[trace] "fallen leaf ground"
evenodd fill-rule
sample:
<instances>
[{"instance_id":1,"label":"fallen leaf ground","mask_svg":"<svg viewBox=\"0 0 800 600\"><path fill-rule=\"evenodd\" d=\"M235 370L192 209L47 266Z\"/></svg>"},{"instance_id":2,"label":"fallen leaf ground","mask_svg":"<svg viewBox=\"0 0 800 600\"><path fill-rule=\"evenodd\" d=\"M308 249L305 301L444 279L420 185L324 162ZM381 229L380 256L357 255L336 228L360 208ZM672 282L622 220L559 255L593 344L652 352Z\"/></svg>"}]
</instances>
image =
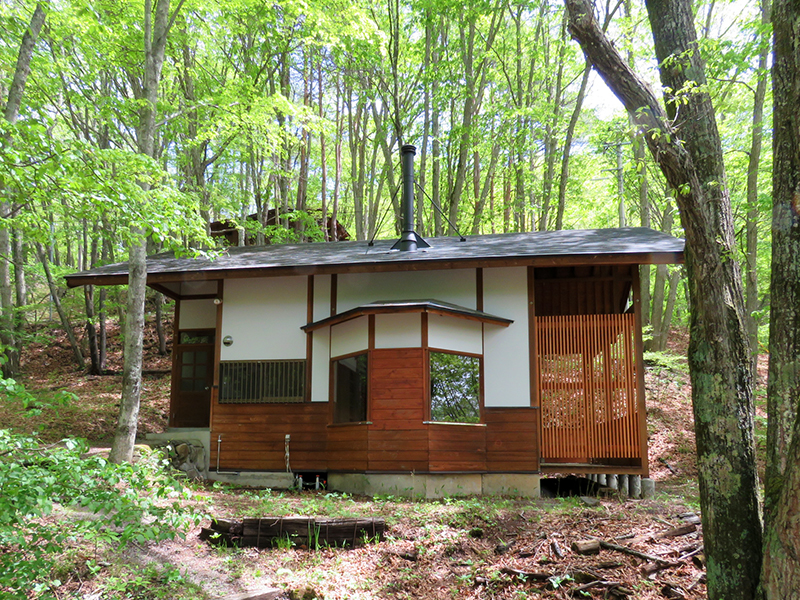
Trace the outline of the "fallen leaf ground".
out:
<instances>
[{"instance_id":1,"label":"fallen leaf ground","mask_svg":"<svg viewBox=\"0 0 800 600\"><path fill-rule=\"evenodd\" d=\"M646 378L651 477L656 480L657 494L653 501L606 498L592 508L576 498L544 499L477 498L413 501L396 498L363 498L324 492L278 492L193 484L192 508L220 518L279 515L348 516L385 517L389 529L385 540L351 549L322 549L288 548L265 550L216 548L198 540L198 531L188 531L185 540L128 548L123 554L106 556L98 573L90 576L82 564L93 557L89 551L78 552L63 578L62 596L77 592L83 598L117 598L113 594L97 595L105 579L145 566L174 566L204 591L186 591L184 597L215 598L263 586L281 587L290 598L363 599L398 598L528 598L608 597L608 581L631 590L631 598L705 598L703 571L689 557L678 560L702 543L701 530L675 538L657 538L658 534L683 523L679 515L699 513L689 380L685 359L686 333L674 332L669 354L649 357ZM39 432L46 441L55 441L69 435L88 438L101 453L113 437L122 375L87 376L75 370L64 334L55 329L47 342L31 345L22 356L26 386L47 395L64 388L77 396L70 404L34 417L12 402L0 402L0 426ZM167 423L170 358L157 355L154 330L147 329L145 376L140 421L140 433L163 431ZM642 559L605 549L595 556L581 556L569 549L573 541L592 537L614 542L680 564L647 578L641 573ZM110 328L109 370L122 372L118 330ZM524 581L502 572L503 568L552 574L550 582ZM607 584L572 595L587 571Z\"/></svg>"}]
</instances>

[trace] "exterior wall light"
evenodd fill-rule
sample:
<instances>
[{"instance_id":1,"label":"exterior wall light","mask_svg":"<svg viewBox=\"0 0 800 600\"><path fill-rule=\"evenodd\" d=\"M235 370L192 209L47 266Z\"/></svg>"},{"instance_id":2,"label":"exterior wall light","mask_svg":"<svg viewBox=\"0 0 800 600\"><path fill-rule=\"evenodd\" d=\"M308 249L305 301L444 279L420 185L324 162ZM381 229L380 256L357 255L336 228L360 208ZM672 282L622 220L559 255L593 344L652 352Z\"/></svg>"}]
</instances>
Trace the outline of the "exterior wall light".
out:
<instances>
[{"instance_id":1,"label":"exterior wall light","mask_svg":"<svg viewBox=\"0 0 800 600\"><path fill-rule=\"evenodd\" d=\"M228 347L232 345L233 344L233 340L232 336L228 335L223 338L222 342L224 346Z\"/></svg>"}]
</instances>

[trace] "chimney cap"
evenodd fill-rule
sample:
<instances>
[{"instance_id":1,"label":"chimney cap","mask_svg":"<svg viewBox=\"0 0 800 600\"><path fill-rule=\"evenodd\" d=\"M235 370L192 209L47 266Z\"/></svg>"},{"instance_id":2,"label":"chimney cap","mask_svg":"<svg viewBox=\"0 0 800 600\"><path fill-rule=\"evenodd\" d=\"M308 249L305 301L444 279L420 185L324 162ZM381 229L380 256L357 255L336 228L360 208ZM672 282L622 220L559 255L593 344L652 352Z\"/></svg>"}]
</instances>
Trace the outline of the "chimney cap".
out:
<instances>
[{"instance_id":1,"label":"chimney cap","mask_svg":"<svg viewBox=\"0 0 800 600\"><path fill-rule=\"evenodd\" d=\"M410 144L406 144L401 147L401 153L405 154L407 153L411 153L416 154L416 148L414 145Z\"/></svg>"}]
</instances>

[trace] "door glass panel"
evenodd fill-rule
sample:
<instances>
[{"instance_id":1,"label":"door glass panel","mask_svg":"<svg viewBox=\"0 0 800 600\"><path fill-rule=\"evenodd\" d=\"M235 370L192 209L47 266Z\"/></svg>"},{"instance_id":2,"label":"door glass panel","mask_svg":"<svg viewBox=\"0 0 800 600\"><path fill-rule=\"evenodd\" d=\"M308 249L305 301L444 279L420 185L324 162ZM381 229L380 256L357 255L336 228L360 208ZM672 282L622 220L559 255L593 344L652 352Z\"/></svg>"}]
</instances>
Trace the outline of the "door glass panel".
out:
<instances>
[{"instance_id":1,"label":"door glass panel","mask_svg":"<svg viewBox=\"0 0 800 600\"><path fill-rule=\"evenodd\" d=\"M181 376L184 378L192 378L193 376L193 372L194 370L192 365L183 365L181 371Z\"/></svg>"},{"instance_id":2,"label":"door glass panel","mask_svg":"<svg viewBox=\"0 0 800 600\"><path fill-rule=\"evenodd\" d=\"M181 332L179 344L212 344L214 341L214 334L201 334L190 332Z\"/></svg>"}]
</instances>

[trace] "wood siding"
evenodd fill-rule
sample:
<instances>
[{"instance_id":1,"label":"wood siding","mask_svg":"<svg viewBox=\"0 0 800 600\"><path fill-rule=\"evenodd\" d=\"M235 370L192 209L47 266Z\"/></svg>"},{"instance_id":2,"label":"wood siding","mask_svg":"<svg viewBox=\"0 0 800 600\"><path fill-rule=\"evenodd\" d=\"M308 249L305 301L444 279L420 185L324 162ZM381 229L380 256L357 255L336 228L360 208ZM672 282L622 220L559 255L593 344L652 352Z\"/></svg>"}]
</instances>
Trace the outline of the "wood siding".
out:
<instances>
[{"instance_id":1,"label":"wood siding","mask_svg":"<svg viewBox=\"0 0 800 600\"><path fill-rule=\"evenodd\" d=\"M327 464L327 426L329 419L329 403L298 403L294 404L216 404L213 415L211 438L210 466L213 471L219 463L219 470L248 470L281 471L286 470L285 455L285 435L290 434L290 467L296 471L325 469L321 465ZM220 435L219 454L217 450Z\"/></svg>"},{"instance_id":2,"label":"wood siding","mask_svg":"<svg viewBox=\"0 0 800 600\"><path fill-rule=\"evenodd\" d=\"M482 424L447 424L430 422L426 348L369 349L368 422L332 425L329 402L242 405L213 403L210 469L277 471L285 470L284 435L290 434L290 467L295 471L439 473L462 472L533 473L540 471L613 468L618 472L646 472L646 442L641 421L645 414L637 394L637 356L634 314L542 316L537 313L532 331L539 360L535 362L536 396L529 407L482 407ZM615 304L628 294L623 271L595 284L598 295Z\"/></svg>"},{"instance_id":3,"label":"wood siding","mask_svg":"<svg viewBox=\"0 0 800 600\"><path fill-rule=\"evenodd\" d=\"M538 408L485 408L484 419L487 427L486 436L486 454L487 472L537 472L539 467L538 424Z\"/></svg>"}]
</instances>

